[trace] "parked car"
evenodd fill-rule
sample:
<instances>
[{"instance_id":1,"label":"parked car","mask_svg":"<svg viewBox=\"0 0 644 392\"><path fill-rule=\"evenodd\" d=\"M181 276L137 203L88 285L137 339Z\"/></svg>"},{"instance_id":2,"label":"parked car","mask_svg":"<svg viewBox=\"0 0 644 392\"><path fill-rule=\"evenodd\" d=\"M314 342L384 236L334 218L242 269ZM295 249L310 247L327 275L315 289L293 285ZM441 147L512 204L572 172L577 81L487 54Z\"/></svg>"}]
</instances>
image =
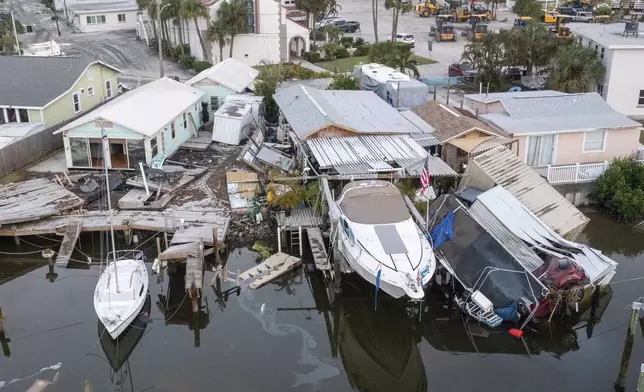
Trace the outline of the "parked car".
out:
<instances>
[{"instance_id":1,"label":"parked car","mask_svg":"<svg viewBox=\"0 0 644 392\"><path fill-rule=\"evenodd\" d=\"M579 10L571 7L562 7L558 9L558 11L560 14L568 16L573 17L576 15Z\"/></svg>"},{"instance_id":2,"label":"parked car","mask_svg":"<svg viewBox=\"0 0 644 392\"><path fill-rule=\"evenodd\" d=\"M471 80L477 75L478 75L478 71L474 68L472 64L464 62L462 63L455 63L451 64L448 68L448 77L460 77L464 79L464 81Z\"/></svg>"},{"instance_id":3,"label":"parked car","mask_svg":"<svg viewBox=\"0 0 644 392\"><path fill-rule=\"evenodd\" d=\"M339 27L340 31L352 33L358 31L356 30L360 30L360 23L356 21L347 21L343 19L337 19L332 22L332 23Z\"/></svg>"},{"instance_id":4,"label":"parked car","mask_svg":"<svg viewBox=\"0 0 644 392\"><path fill-rule=\"evenodd\" d=\"M316 22L315 25L316 29L318 29L318 30L331 23L339 19L336 17L331 17L327 18L324 18Z\"/></svg>"},{"instance_id":5,"label":"parked car","mask_svg":"<svg viewBox=\"0 0 644 392\"><path fill-rule=\"evenodd\" d=\"M407 44L411 47L413 48L415 45L415 39L413 34L402 33L398 33L396 36L396 42L406 43Z\"/></svg>"},{"instance_id":6,"label":"parked car","mask_svg":"<svg viewBox=\"0 0 644 392\"><path fill-rule=\"evenodd\" d=\"M589 23L593 21L594 17L593 13L592 12L584 11L580 11L574 16L573 17L573 22L580 22Z\"/></svg>"}]
</instances>

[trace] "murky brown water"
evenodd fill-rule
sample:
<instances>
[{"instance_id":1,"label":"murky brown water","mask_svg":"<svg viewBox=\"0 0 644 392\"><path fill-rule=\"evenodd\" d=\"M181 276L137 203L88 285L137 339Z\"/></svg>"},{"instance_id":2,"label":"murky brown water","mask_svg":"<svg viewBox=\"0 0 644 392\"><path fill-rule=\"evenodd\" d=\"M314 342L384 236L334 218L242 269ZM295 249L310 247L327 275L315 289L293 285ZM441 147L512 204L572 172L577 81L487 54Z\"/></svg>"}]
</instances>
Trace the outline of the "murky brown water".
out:
<instances>
[{"instance_id":1,"label":"murky brown water","mask_svg":"<svg viewBox=\"0 0 644 392\"><path fill-rule=\"evenodd\" d=\"M204 290L203 308L198 316L193 316L183 294L181 278L159 284L151 277L151 323L140 322L117 347L100 337L91 299L99 270L96 262L86 269L56 269L57 276L51 275L38 254L0 258L0 305L6 314L4 347L11 355L0 357L0 391L25 391L38 379L52 381L57 372L56 382L46 387L45 391L83 391L85 380L90 380L95 391L196 391L215 390L238 391L488 391L611 391L617 375L630 304L644 293L644 281L618 282L644 276L644 235L592 213L592 219L582 239L600 249L620 263L612 290L603 291L599 307L593 315L583 307L564 322L534 326L521 341L511 337L504 331L488 331L462 317L441 294L431 292L427 310L419 317L417 308L408 307L402 302L379 298L378 311L374 311L373 287L348 278L342 298L333 304L326 300L324 287L319 278L299 270L278 282L252 292L232 293L226 302L209 287ZM632 391L644 353L644 334L638 330L628 381ZM255 253L240 248L229 255L231 268L244 270L254 265ZM100 237L82 236L83 252L97 259ZM26 244L16 247L11 239L0 239L0 252L27 252L36 249ZM46 239L29 238L39 245L54 244ZM75 251L73 258L85 260L86 256ZM154 245L146 252L153 258Z\"/></svg>"}]
</instances>

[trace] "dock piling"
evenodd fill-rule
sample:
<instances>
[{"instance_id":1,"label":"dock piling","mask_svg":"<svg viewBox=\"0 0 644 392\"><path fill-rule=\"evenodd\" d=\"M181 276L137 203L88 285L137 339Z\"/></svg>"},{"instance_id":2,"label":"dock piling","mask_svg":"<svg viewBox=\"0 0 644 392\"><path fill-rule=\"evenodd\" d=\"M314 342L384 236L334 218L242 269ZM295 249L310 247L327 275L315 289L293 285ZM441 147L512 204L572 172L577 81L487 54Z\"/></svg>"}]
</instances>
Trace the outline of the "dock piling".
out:
<instances>
[{"instance_id":1,"label":"dock piling","mask_svg":"<svg viewBox=\"0 0 644 392\"><path fill-rule=\"evenodd\" d=\"M0 308L0 345L2 346L3 354L5 357L9 357L11 354L8 344L10 340L6 337L4 330L4 317L5 317L1 307Z\"/></svg>"},{"instance_id":2,"label":"dock piling","mask_svg":"<svg viewBox=\"0 0 644 392\"><path fill-rule=\"evenodd\" d=\"M616 384L619 388L624 388L626 384L626 378L631 357L634 342L634 338L637 325L639 310L644 307L644 303L633 302L630 320L628 326L627 333L624 345L618 378Z\"/></svg>"}]
</instances>

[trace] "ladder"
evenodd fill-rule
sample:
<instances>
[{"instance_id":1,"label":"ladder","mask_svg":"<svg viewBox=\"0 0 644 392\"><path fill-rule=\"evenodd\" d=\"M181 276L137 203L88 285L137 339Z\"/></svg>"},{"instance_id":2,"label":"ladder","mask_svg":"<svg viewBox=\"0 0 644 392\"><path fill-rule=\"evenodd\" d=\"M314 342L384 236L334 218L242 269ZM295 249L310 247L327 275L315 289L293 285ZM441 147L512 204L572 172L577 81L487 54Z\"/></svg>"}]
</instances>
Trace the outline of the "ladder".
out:
<instances>
[{"instance_id":1,"label":"ladder","mask_svg":"<svg viewBox=\"0 0 644 392\"><path fill-rule=\"evenodd\" d=\"M297 247L297 254L301 256L302 256L303 251L302 246L302 229L300 225L297 230L289 230L290 232L290 245L291 251L294 251Z\"/></svg>"}]
</instances>

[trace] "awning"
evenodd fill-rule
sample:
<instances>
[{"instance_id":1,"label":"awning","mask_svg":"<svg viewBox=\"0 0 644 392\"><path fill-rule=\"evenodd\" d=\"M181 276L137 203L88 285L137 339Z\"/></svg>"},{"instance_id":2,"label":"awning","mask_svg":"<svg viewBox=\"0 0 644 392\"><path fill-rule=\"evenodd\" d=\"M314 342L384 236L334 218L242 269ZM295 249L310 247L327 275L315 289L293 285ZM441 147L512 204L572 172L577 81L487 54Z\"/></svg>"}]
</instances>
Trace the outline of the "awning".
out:
<instances>
[{"instance_id":1,"label":"awning","mask_svg":"<svg viewBox=\"0 0 644 392\"><path fill-rule=\"evenodd\" d=\"M515 139L496 136L480 136L478 137L465 137L449 140L447 143L452 145L466 152L471 155L479 154L500 145L505 145L513 143Z\"/></svg>"}]
</instances>

